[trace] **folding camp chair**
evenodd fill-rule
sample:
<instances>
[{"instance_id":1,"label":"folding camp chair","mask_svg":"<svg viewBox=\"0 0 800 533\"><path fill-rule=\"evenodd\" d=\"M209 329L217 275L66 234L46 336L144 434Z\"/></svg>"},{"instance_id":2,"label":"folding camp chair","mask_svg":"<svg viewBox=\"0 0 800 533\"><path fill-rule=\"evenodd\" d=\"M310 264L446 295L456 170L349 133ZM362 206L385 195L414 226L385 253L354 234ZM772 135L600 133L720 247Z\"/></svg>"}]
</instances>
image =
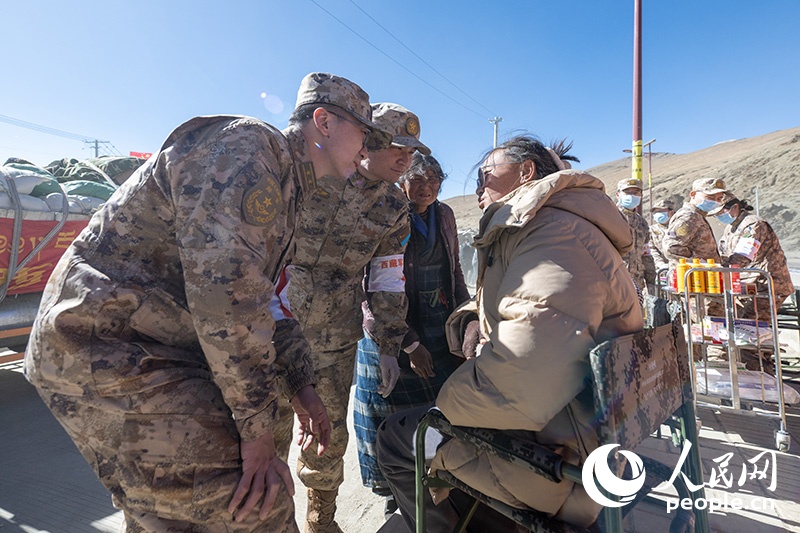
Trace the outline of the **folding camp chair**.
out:
<instances>
[{"instance_id":1,"label":"folding camp chair","mask_svg":"<svg viewBox=\"0 0 800 533\"><path fill-rule=\"evenodd\" d=\"M597 428L600 446L613 443L623 450L632 450L665 423L671 428L675 445L682 446L687 439L692 445L682 467L683 472L693 484L702 486L703 480L688 354L681 324L675 322L605 342L590 351L592 377L590 385L593 389L599 421ZM448 472L438 471L432 476L427 473L424 454L426 429L430 426L453 438L464 440L480 449L528 469L554 482L565 480L583 484L581 467L566 463L560 455L536 443L513 438L498 430L451 426L442 413L434 408L419 422L416 439L416 521L418 533L425 533L425 491L429 487L455 487L475 499L472 508L462 516L454 531L463 532L481 502L532 531L546 532L591 531L556 520L543 513L530 509L517 509L487 496L461 482ZM647 479L656 481L646 485L633 502L625 506L626 512L642 499L666 509L666 502L647 495L648 489L670 479L673 469L651 459L642 457ZM693 512L681 509L674 516L670 531L689 531L708 532L708 514L704 508ZM621 507L605 507L598 521L606 531L622 532L623 511ZM680 475L673 482L680 499L690 498L694 501L705 497L703 487L691 493ZM611 472L618 471L615 464L611 464ZM613 452L608 458L616 462Z\"/></svg>"}]
</instances>

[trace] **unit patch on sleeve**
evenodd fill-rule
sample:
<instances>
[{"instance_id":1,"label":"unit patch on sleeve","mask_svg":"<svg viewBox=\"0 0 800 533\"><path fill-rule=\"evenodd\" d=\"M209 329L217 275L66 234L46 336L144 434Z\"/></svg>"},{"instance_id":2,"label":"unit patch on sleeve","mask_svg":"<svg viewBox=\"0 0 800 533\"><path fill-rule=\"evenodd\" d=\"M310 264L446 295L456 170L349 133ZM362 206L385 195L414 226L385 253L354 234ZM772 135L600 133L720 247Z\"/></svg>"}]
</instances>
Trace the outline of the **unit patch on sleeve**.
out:
<instances>
[{"instance_id":1,"label":"unit patch on sleeve","mask_svg":"<svg viewBox=\"0 0 800 533\"><path fill-rule=\"evenodd\" d=\"M283 203L281 189L276 179L270 175L264 175L256 184L245 192L242 203L242 211L243 217L247 223L258 226L265 226L274 219L277 213L283 208L282 203Z\"/></svg>"}]
</instances>

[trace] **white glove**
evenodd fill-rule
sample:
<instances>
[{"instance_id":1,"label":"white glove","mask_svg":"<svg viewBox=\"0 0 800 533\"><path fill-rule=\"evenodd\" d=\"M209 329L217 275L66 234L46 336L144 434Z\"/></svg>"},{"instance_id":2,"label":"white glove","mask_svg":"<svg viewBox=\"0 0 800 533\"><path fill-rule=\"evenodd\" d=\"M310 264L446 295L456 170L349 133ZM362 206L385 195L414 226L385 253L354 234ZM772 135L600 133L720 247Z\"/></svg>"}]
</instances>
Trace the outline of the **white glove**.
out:
<instances>
[{"instance_id":1,"label":"white glove","mask_svg":"<svg viewBox=\"0 0 800 533\"><path fill-rule=\"evenodd\" d=\"M378 386L377 391L384 398L388 397L394 388L398 379L400 374L400 370L397 357L381 354L380 357L381 382Z\"/></svg>"}]
</instances>

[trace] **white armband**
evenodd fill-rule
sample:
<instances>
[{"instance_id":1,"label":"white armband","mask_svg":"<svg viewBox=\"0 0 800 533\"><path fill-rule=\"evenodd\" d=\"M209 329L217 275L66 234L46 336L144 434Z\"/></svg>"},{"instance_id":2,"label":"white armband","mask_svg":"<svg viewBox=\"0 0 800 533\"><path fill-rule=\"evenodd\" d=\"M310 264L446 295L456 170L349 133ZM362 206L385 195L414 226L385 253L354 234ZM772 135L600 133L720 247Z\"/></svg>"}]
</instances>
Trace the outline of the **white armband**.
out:
<instances>
[{"instance_id":1,"label":"white armband","mask_svg":"<svg viewBox=\"0 0 800 533\"><path fill-rule=\"evenodd\" d=\"M403 270L403 254L375 257L371 259L370 268L370 273L367 286L367 292L404 292L405 288L405 280Z\"/></svg>"},{"instance_id":2,"label":"white armband","mask_svg":"<svg viewBox=\"0 0 800 533\"><path fill-rule=\"evenodd\" d=\"M734 253L742 255L753 261L761 245L761 242L751 237L749 238L743 238L738 241L734 250Z\"/></svg>"}]
</instances>

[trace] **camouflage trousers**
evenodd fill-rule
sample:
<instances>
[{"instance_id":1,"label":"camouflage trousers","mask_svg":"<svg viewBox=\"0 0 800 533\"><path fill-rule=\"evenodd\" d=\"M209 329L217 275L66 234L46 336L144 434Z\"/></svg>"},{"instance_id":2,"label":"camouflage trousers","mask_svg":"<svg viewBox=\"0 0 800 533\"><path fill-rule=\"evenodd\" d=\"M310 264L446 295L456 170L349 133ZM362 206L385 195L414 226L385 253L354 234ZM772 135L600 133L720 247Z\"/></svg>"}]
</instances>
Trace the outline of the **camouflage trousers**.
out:
<instances>
[{"instance_id":1,"label":"camouflage trousers","mask_svg":"<svg viewBox=\"0 0 800 533\"><path fill-rule=\"evenodd\" d=\"M354 368L357 343L353 342L352 346L348 346L335 356L336 363L317 370L316 375L317 382L316 391L326 408L332 429L329 445L322 457L316 455L316 445L312 445L307 451L301 452L296 469L297 476L307 488L325 491L337 490L344 480L344 457L349 439L347 425L348 407L351 387L353 383ZM281 405L279 409L280 421L275 429L276 448L280 457L287 455L292 435L293 413L287 401L281 399Z\"/></svg>"},{"instance_id":2,"label":"camouflage trousers","mask_svg":"<svg viewBox=\"0 0 800 533\"><path fill-rule=\"evenodd\" d=\"M297 532L293 500L286 489L281 490L271 514L262 522L258 517L258 505L244 523L235 523L227 508L241 476L241 463L238 431L216 385L206 379L188 379L129 396L103 397L93 394L77 397L38 390L43 399L112 496L115 507L124 510L127 531L190 532Z\"/></svg>"}]
</instances>

